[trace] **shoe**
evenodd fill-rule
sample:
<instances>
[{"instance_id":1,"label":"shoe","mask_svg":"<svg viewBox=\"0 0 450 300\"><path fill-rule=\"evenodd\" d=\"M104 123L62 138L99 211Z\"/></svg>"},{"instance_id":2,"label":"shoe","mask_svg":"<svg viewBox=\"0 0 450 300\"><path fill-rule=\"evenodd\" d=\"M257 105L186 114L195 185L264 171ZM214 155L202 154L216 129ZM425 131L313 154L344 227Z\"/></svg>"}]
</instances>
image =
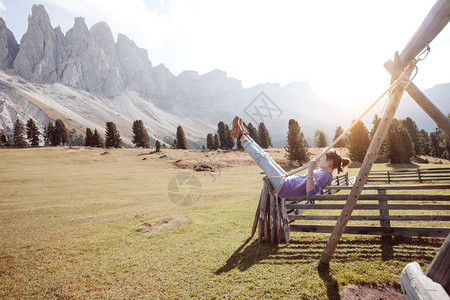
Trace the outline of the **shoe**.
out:
<instances>
[{"instance_id":1,"label":"shoe","mask_svg":"<svg viewBox=\"0 0 450 300\"><path fill-rule=\"evenodd\" d=\"M232 129L230 132L230 137L237 138L238 138L241 136L242 132L241 133L241 128L240 124L242 123L242 118L239 116L235 116L235 117L232 124Z\"/></svg>"},{"instance_id":2,"label":"shoe","mask_svg":"<svg viewBox=\"0 0 450 300\"><path fill-rule=\"evenodd\" d=\"M243 121L241 117L239 120L239 127L241 132L241 136L244 135L248 136L249 134L247 130L243 124ZM240 137L239 138L240 140Z\"/></svg>"}]
</instances>

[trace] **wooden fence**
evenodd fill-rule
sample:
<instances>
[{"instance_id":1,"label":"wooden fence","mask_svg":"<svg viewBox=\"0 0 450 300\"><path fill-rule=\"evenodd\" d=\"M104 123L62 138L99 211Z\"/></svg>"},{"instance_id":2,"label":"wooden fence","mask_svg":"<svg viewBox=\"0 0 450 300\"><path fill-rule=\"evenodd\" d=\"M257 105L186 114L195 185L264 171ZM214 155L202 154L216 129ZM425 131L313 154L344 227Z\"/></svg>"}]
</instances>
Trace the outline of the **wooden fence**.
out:
<instances>
[{"instance_id":1,"label":"wooden fence","mask_svg":"<svg viewBox=\"0 0 450 300\"><path fill-rule=\"evenodd\" d=\"M437 184L433 185L395 185L365 186L349 222L345 229L344 234L359 234L389 236L413 236L446 237L450 232L450 199L449 188L450 184ZM338 220L339 215L343 208L351 186L340 186L342 193L330 195L317 195L313 197L276 198L270 191L270 183L266 182L263 189L253 225L252 236L259 226L258 237L259 241L265 240L274 243L284 242L288 244L290 232L304 232L331 233L336 225L331 225L330 221ZM430 227L431 222L440 222L434 227ZM400 222L399 226L392 226L391 222ZM430 195L431 190L438 191L435 195ZM419 226L411 226L412 222ZM337 214L331 214L334 210Z\"/></svg>"},{"instance_id":2,"label":"wooden fence","mask_svg":"<svg viewBox=\"0 0 450 300\"><path fill-rule=\"evenodd\" d=\"M433 181L441 181L450 180L450 168L429 168L407 169L400 169L377 171L371 171L367 179L367 183L372 183L381 182L391 184L389 183L404 182L417 182L421 183Z\"/></svg>"}]
</instances>

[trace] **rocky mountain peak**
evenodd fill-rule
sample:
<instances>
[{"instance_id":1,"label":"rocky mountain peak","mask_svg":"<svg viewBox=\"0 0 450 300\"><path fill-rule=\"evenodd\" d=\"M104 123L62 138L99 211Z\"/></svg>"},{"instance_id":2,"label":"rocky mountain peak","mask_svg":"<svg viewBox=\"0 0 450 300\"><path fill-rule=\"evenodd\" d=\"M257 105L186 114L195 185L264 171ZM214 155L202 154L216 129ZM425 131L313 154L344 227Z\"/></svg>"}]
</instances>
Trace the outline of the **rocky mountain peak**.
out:
<instances>
[{"instance_id":1,"label":"rocky mountain peak","mask_svg":"<svg viewBox=\"0 0 450 300\"><path fill-rule=\"evenodd\" d=\"M42 5L33 5L32 10L32 15L28 17L28 27L27 31L22 38L19 51L14 61L14 69L17 74L27 79L41 83L51 83L55 82L57 78L56 69L56 59L59 49L56 49L56 35L51 25L49 16Z\"/></svg>"},{"instance_id":2,"label":"rocky mountain peak","mask_svg":"<svg viewBox=\"0 0 450 300\"><path fill-rule=\"evenodd\" d=\"M12 32L8 29L4 20L0 16L0 69L10 69L17 54L19 50L19 46Z\"/></svg>"},{"instance_id":3,"label":"rocky mountain peak","mask_svg":"<svg viewBox=\"0 0 450 300\"><path fill-rule=\"evenodd\" d=\"M104 22L101 22L97 23L91 27L90 32L93 38L96 42L100 48L106 50L108 55L115 55L115 44L112 32L108 24Z\"/></svg>"}]
</instances>

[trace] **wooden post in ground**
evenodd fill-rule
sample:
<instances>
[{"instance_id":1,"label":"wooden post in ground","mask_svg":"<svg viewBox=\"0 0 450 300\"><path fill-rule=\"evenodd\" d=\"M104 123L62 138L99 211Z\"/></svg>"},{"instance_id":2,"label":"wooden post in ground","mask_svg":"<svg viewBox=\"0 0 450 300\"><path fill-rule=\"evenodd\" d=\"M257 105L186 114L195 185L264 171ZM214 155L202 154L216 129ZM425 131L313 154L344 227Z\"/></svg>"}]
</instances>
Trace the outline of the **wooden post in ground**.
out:
<instances>
[{"instance_id":1,"label":"wooden post in ground","mask_svg":"<svg viewBox=\"0 0 450 300\"><path fill-rule=\"evenodd\" d=\"M393 91L390 95L390 99L388 105L370 145L354 185L347 199L346 203L330 237L320 259L320 264L328 264L332 256L343 233L365 183L383 141L386 135L404 90L401 82ZM432 41L447 24L450 18L450 0L439 0L433 7L426 17L422 24L403 50L400 55L396 54L391 80L392 83L405 67L414 60L417 55ZM408 80L410 74L406 76Z\"/></svg>"},{"instance_id":2,"label":"wooden post in ground","mask_svg":"<svg viewBox=\"0 0 450 300\"><path fill-rule=\"evenodd\" d=\"M450 120L430 101L425 95L415 84L411 82L406 89L408 93L421 108L427 113L448 136L450 136ZM384 65L386 69L390 72L392 72L393 62L389 59Z\"/></svg>"}]
</instances>

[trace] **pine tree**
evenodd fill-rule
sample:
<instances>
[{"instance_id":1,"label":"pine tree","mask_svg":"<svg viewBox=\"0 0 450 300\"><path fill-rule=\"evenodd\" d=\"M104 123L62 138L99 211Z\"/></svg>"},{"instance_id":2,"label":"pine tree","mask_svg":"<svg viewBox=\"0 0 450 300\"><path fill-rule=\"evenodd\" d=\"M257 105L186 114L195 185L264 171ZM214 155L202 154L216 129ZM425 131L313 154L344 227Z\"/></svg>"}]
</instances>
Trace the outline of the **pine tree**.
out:
<instances>
[{"instance_id":1,"label":"pine tree","mask_svg":"<svg viewBox=\"0 0 450 300\"><path fill-rule=\"evenodd\" d=\"M228 125L221 121L218 124L217 134L218 134L220 141L220 148L225 150L232 149L234 146L234 141L232 137L230 137L230 131Z\"/></svg>"},{"instance_id":2,"label":"pine tree","mask_svg":"<svg viewBox=\"0 0 450 300\"><path fill-rule=\"evenodd\" d=\"M220 149L221 145L220 144L220 139L218 135L219 134L215 134L214 137L214 149L216 150Z\"/></svg>"},{"instance_id":3,"label":"pine tree","mask_svg":"<svg viewBox=\"0 0 450 300\"><path fill-rule=\"evenodd\" d=\"M409 117L405 118L407 119L401 121L403 128L406 129L411 137L414 144L414 148L416 156L417 155L422 155L423 153L423 148L424 140L422 139L422 135L420 134L416 123Z\"/></svg>"},{"instance_id":4,"label":"pine tree","mask_svg":"<svg viewBox=\"0 0 450 300\"><path fill-rule=\"evenodd\" d=\"M273 146L272 143L271 138L267 129L263 122L261 122L258 127L258 134L259 144L261 148L268 148Z\"/></svg>"},{"instance_id":5,"label":"pine tree","mask_svg":"<svg viewBox=\"0 0 450 300\"><path fill-rule=\"evenodd\" d=\"M142 120L137 120L133 122L132 130L133 132L133 137L132 142L138 147L146 148L150 148L150 139L148 133L145 128Z\"/></svg>"},{"instance_id":6,"label":"pine tree","mask_svg":"<svg viewBox=\"0 0 450 300\"><path fill-rule=\"evenodd\" d=\"M54 146L62 145L66 145L69 144L69 136L66 128L62 120L58 119L55 122L54 132L55 134L55 138L54 142L55 144Z\"/></svg>"},{"instance_id":7,"label":"pine tree","mask_svg":"<svg viewBox=\"0 0 450 300\"><path fill-rule=\"evenodd\" d=\"M120 138L120 134L114 122L107 122L106 125L105 140L105 144L106 148L113 148L111 147L118 148L122 148L122 139Z\"/></svg>"},{"instance_id":8,"label":"pine tree","mask_svg":"<svg viewBox=\"0 0 450 300\"><path fill-rule=\"evenodd\" d=\"M430 144L429 137L428 133L423 129L422 128L419 132L420 136L421 134L421 138L423 141L423 154L426 155L431 155L431 148Z\"/></svg>"},{"instance_id":9,"label":"pine tree","mask_svg":"<svg viewBox=\"0 0 450 300\"><path fill-rule=\"evenodd\" d=\"M10 145L9 136L5 133L3 129L0 132L0 146L8 146Z\"/></svg>"},{"instance_id":10,"label":"pine tree","mask_svg":"<svg viewBox=\"0 0 450 300\"><path fill-rule=\"evenodd\" d=\"M227 143L227 145L228 149L232 149L234 147L235 143L233 138L231 137L230 136L230 130L228 125L226 123L225 125L225 135Z\"/></svg>"},{"instance_id":11,"label":"pine tree","mask_svg":"<svg viewBox=\"0 0 450 300\"><path fill-rule=\"evenodd\" d=\"M27 122L26 126L26 130L27 138L32 147L38 147L39 145L39 137L40 133L38 128L35 122L31 117Z\"/></svg>"},{"instance_id":12,"label":"pine tree","mask_svg":"<svg viewBox=\"0 0 450 300\"><path fill-rule=\"evenodd\" d=\"M369 133L367 129L362 121L358 121L354 127L353 127L348 136L349 156L351 160L361 162L363 161L368 148L370 144Z\"/></svg>"},{"instance_id":13,"label":"pine tree","mask_svg":"<svg viewBox=\"0 0 450 300\"><path fill-rule=\"evenodd\" d=\"M95 142L94 135L91 129L90 128L86 128L86 132L85 145L87 147L96 147L94 146Z\"/></svg>"},{"instance_id":14,"label":"pine tree","mask_svg":"<svg viewBox=\"0 0 450 300\"><path fill-rule=\"evenodd\" d=\"M324 132L318 129L315 131L314 138L314 143L315 147L320 148L327 147L328 143L326 136Z\"/></svg>"},{"instance_id":15,"label":"pine tree","mask_svg":"<svg viewBox=\"0 0 450 300\"><path fill-rule=\"evenodd\" d=\"M346 147L347 143L347 135L340 139L335 146L337 148L341 148ZM340 126L339 125L336 129L335 134L333 141L335 141L344 131L344 129Z\"/></svg>"},{"instance_id":16,"label":"pine tree","mask_svg":"<svg viewBox=\"0 0 450 300\"><path fill-rule=\"evenodd\" d=\"M103 138L101 136L97 130L98 129L94 129L93 143L92 146L94 147L103 148L105 147L105 143Z\"/></svg>"},{"instance_id":17,"label":"pine tree","mask_svg":"<svg viewBox=\"0 0 450 300\"><path fill-rule=\"evenodd\" d=\"M14 130L14 139L13 139L15 148L16 147L26 147L27 145L27 143L24 136L25 130L25 129L22 123L17 119L14 125L13 132Z\"/></svg>"},{"instance_id":18,"label":"pine tree","mask_svg":"<svg viewBox=\"0 0 450 300\"><path fill-rule=\"evenodd\" d=\"M79 134L78 135L76 131L73 127L68 133L69 139L69 145L72 146L81 146L85 145L85 138L83 135Z\"/></svg>"},{"instance_id":19,"label":"pine tree","mask_svg":"<svg viewBox=\"0 0 450 300\"><path fill-rule=\"evenodd\" d=\"M54 132L53 134L54 128L54 126L52 122L49 122L47 126L45 127L44 140L44 144L47 146L53 146L53 140Z\"/></svg>"},{"instance_id":20,"label":"pine tree","mask_svg":"<svg viewBox=\"0 0 450 300\"><path fill-rule=\"evenodd\" d=\"M176 143L177 149L188 149L188 147L184 131L182 127L182 126L179 125L177 128L176 137L177 138L176 141L177 141Z\"/></svg>"},{"instance_id":21,"label":"pine tree","mask_svg":"<svg viewBox=\"0 0 450 300\"><path fill-rule=\"evenodd\" d=\"M157 140L155 144L156 152L160 152L161 146L161 144L159 140Z\"/></svg>"},{"instance_id":22,"label":"pine tree","mask_svg":"<svg viewBox=\"0 0 450 300\"><path fill-rule=\"evenodd\" d=\"M378 127L381 120L381 117L380 119L376 113L372 121L372 128L369 134L370 138L370 140L372 140ZM384 141L383 141L379 151L378 154L382 156L388 156L388 145L387 138L385 138Z\"/></svg>"},{"instance_id":23,"label":"pine tree","mask_svg":"<svg viewBox=\"0 0 450 300\"><path fill-rule=\"evenodd\" d=\"M207 149L212 150L214 149L214 138L212 134L213 133L208 133L206 140L207 142Z\"/></svg>"},{"instance_id":24,"label":"pine tree","mask_svg":"<svg viewBox=\"0 0 450 300\"><path fill-rule=\"evenodd\" d=\"M258 130L251 124L253 123L249 123L246 127L250 137L258 144L259 144L259 139ZM245 126L245 123L244 124Z\"/></svg>"},{"instance_id":25,"label":"pine tree","mask_svg":"<svg viewBox=\"0 0 450 300\"><path fill-rule=\"evenodd\" d=\"M409 163L414 154L414 144L407 130L403 128L401 122L394 118L388 130L388 143L389 157L391 163Z\"/></svg>"},{"instance_id":26,"label":"pine tree","mask_svg":"<svg viewBox=\"0 0 450 300\"><path fill-rule=\"evenodd\" d=\"M290 119L289 121L287 137L287 144L285 148L286 152L285 156L290 162L297 161L298 164L301 165L308 161L309 161L310 155L308 148L308 144L304 137L304 135L301 131L301 129L297 121Z\"/></svg>"},{"instance_id":27,"label":"pine tree","mask_svg":"<svg viewBox=\"0 0 450 300\"><path fill-rule=\"evenodd\" d=\"M430 141L431 155L435 157L449 159L450 155L450 144L449 139L442 129L436 127L436 131L431 133L429 139Z\"/></svg>"},{"instance_id":28,"label":"pine tree","mask_svg":"<svg viewBox=\"0 0 450 300\"><path fill-rule=\"evenodd\" d=\"M372 139L378 127L381 120L381 118L379 118L377 114L375 114L373 119L372 122L373 125L371 130L370 133L370 138Z\"/></svg>"}]
</instances>

